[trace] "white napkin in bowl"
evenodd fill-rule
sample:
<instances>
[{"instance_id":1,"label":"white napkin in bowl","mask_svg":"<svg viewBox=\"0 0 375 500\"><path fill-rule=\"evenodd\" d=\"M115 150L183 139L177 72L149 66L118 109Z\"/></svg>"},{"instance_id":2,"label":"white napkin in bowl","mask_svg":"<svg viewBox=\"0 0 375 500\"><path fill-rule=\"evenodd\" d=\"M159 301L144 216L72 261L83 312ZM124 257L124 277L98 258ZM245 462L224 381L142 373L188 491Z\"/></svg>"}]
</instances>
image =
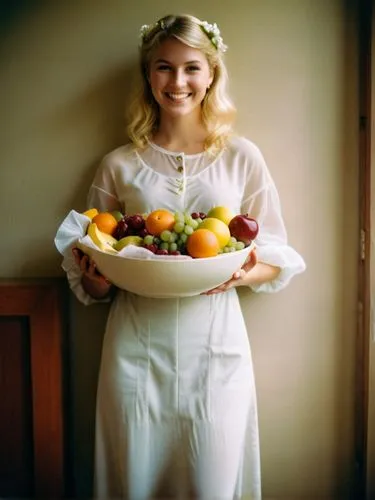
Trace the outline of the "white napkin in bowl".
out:
<instances>
[{"instance_id":1,"label":"white napkin in bowl","mask_svg":"<svg viewBox=\"0 0 375 500\"><path fill-rule=\"evenodd\" d=\"M95 245L90 236L86 235L87 228L91 220L86 216L74 210L71 210L58 228L54 241L57 250L66 258L71 258L72 254L72 248L77 246L77 242L81 243L98 251L103 251ZM132 245L128 245L116 254L115 257L121 257L141 259L147 260L152 259L158 260L169 259L182 260L191 259L191 257L186 255L158 255L153 253L145 248Z\"/></svg>"}]
</instances>

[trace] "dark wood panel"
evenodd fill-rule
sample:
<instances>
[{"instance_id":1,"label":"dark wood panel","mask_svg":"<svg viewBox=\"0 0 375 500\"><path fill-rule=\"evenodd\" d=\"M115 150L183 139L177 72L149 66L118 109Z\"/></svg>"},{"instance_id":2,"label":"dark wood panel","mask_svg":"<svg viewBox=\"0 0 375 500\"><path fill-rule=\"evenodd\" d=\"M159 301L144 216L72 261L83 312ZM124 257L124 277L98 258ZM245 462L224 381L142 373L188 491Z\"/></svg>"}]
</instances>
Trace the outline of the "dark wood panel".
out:
<instances>
[{"instance_id":1,"label":"dark wood panel","mask_svg":"<svg viewBox=\"0 0 375 500\"><path fill-rule=\"evenodd\" d=\"M30 317L31 330L32 334L31 341L31 362L33 385L34 433L36 490L44 495L53 490L55 484L63 484L64 463L63 434L64 430L63 413L62 348L62 339L61 334L62 324L59 296L59 291L55 289L49 289L47 293L41 294L40 299L35 305L33 312Z\"/></svg>"},{"instance_id":2,"label":"dark wood panel","mask_svg":"<svg viewBox=\"0 0 375 500\"><path fill-rule=\"evenodd\" d=\"M0 415L0 497L32 497L34 492L33 469L33 438L30 360L29 325L26 317L14 318L10 317L0 318L0 392L1 396Z\"/></svg>"},{"instance_id":3,"label":"dark wood panel","mask_svg":"<svg viewBox=\"0 0 375 500\"><path fill-rule=\"evenodd\" d=\"M66 281L59 279L43 279L41 280L0 280L0 311L1 325L7 328L7 334L2 337L8 339L9 345L0 345L0 360L4 367L4 394L9 395L12 407L7 414L17 414L20 422L17 439L18 447L18 460L23 464L28 460L28 470L32 475L33 488L26 476L22 479L25 489L32 490L35 498L62 498L72 492L67 484L67 446L65 436L67 425L63 415L66 402L66 389L63 378L64 348ZM7 373L10 363L14 363L14 371L19 371L11 384ZM12 423L4 420L4 425L0 422L5 434ZM29 367L29 381L20 367L20 362L23 368ZM14 464L12 474L17 474L20 464ZM28 337L24 335L24 325L29 325ZM32 440L25 435L26 430L32 434ZM31 449L32 459L26 458ZM29 394L29 403L26 405L27 398L24 394ZM32 448L24 445L32 441ZM2 442L0 442L0 454L2 454ZM12 350L9 358L5 353ZM25 338L30 342L25 345ZM18 496L29 497L24 494Z\"/></svg>"}]
</instances>

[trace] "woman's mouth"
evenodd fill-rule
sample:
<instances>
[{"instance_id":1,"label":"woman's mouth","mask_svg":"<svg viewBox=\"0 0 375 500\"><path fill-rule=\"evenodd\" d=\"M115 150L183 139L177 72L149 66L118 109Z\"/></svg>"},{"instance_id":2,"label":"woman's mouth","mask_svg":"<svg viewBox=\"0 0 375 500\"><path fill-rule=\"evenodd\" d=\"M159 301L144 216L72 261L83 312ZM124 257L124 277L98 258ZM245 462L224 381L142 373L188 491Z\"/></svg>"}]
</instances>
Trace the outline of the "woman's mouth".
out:
<instances>
[{"instance_id":1,"label":"woman's mouth","mask_svg":"<svg viewBox=\"0 0 375 500\"><path fill-rule=\"evenodd\" d=\"M183 92L166 92L165 94L168 99L176 103L182 103L192 95L191 93Z\"/></svg>"}]
</instances>

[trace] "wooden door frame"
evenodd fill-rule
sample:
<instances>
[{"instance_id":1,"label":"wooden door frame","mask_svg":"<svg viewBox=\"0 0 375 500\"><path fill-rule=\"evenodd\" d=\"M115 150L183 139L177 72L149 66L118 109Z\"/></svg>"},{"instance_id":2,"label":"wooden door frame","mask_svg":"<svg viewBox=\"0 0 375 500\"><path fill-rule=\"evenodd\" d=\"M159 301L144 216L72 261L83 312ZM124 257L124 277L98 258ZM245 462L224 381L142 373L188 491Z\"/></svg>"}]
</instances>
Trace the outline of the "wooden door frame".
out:
<instances>
[{"instance_id":1,"label":"wooden door frame","mask_svg":"<svg viewBox=\"0 0 375 500\"><path fill-rule=\"evenodd\" d=\"M36 498L63 498L67 493L67 452L65 406L64 396L66 392L63 375L64 355L64 336L66 316L64 309L66 304L66 290L65 279L50 279L26 280L0 280L0 316L17 317L27 317L30 330L30 347L33 435L34 489Z\"/></svg>"},{"instance_id":2,"label":"wooden door frame","mask_svg":"<svg viewBox=\"0 0 375 500\"><path fill-rule=\"evenodd\" d=\"M358 19L359 67L359 228L360 232L359 237L358 292L358 318L356 344L356 363L355 430L355 449L356 471L355 483L356 499L366 499L368 435L369 384L371 325L370 321L371 301L370 277L371 247L371 124L372 120L371 105L371 72L372 66L371 62L372 28L372 0L359 0Z\"/></svg>"}]
</instances>

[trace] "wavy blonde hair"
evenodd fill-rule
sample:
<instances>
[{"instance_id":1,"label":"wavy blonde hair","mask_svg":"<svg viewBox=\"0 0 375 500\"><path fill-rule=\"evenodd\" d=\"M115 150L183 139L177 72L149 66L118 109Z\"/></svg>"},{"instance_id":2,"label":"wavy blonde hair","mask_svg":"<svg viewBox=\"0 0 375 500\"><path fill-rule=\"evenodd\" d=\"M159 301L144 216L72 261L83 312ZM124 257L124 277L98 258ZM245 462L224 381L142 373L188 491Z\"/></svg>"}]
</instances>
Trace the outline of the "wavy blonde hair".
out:
<instances>
[{"instance_id":1,"label":"wavy blonde hair","mask_svg":"<svg viewBox=\"0 0 375 500\"><path fill-rule=\"evenodd\" d=\"M158 105L153 96L148 78L150 62L155 50L167 39L172 37L193 48L201 50L206 57L213 76L213 80L202 103L202 119L208 133L205 143L205 149L211 151L220 149L224 147L232 130L232 125L236 114L236 110L227 92L228 75L223 59L223 53L216 48L201 26L202 22L198 18L188 15L169 15L164 17L148 29L142 38L140 49L140 70L134 83L133 94L127 110L128 119L127 134L134 146L141 149L145 147L148 141L158 128L160 118Z\"/></svg>"}]
</instances>

